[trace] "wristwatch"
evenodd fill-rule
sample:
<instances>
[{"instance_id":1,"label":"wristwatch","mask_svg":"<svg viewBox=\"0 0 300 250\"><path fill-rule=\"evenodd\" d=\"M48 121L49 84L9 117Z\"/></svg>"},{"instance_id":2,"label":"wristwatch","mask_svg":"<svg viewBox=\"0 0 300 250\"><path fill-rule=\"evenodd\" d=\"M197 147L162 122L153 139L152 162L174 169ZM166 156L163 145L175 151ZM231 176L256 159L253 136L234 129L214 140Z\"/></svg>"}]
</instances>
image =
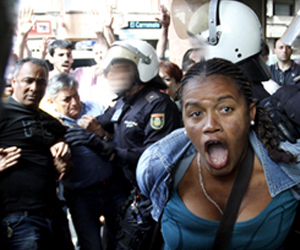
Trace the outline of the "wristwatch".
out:
<instances>
[{"instance_id":1,"label":"wristwatch","mask_svg":"<svg viewBox=\"0 0 300 250\"><path fill-rule=\"evenodd\" d=\"M108 142L109 140L109 134L106 130L105 133L105 134L102 138L103 141Z\"/></svg>"}]
</instances>

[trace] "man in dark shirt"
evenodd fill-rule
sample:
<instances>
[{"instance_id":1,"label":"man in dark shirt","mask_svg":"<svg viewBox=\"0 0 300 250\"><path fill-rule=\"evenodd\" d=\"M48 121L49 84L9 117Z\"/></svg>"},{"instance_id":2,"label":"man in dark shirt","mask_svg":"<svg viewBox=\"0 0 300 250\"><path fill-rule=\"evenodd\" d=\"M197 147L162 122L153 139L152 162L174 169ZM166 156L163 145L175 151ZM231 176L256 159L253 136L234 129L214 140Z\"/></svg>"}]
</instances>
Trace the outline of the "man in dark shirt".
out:
<instances>
[{"instance_id":1,"label":"man in dark shirt","mask_svg":"<svg viewBox=\"0 0 300 250\"><path fill-rule=\"evenodd\" d=\"M278 60L279 61L269 67L272 75L271 78L281 86L286 85L291 85L296 83L295 78L300 75L300 66L294 61L291 58L293 51L292 47L288 45L283 43L279 38L275 43L274 52L276 55Z\"/></svg>"},{"instance_id":2,"label":"man in dark shirt","mask_svg":"<svg viewBox=\"0 0 300 250\"><path fill-rule=\"evenodd\" d=\"M21 149L21 155L16 164L0 172L0 195L1 237L0 244L2 249L74 249L71 240L66 217L62 212L56 194L56 180L58 174L64 174L68 167L66 163L68 152L67 144L58 141L64 136L65 128L57 120L39 109L39 103L45 92L48 76L48 68L44 61L32 58L26 58L19 61L16 67L12 82L13 94L3 106L0 122L0 148L7 148L13 146ZM54 164L62 166L60 173L56 171Z\"/></svg>"}]
</instances>

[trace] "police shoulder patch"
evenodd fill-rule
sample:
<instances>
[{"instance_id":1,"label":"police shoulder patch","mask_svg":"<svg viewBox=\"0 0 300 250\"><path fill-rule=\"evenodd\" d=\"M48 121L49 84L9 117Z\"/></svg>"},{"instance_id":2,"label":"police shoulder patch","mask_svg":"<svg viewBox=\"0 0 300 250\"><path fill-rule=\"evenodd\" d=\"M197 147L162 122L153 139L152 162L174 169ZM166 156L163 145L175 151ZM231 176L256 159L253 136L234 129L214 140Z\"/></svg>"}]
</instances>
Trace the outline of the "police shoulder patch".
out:
<instances>
[{"instance_id":1,"label":"police shoulder patch","mask_svg":"<svg viewBox=\"0 0 300 250\"><path fill-rule=\"evenodd\" d=\"M164 127L165 121L165 114L163 113L153 113L155 114L151 114L150 123L151 128L152 128L156 130L158 130Z\"/></svg>"},{"instance_id":2,"label":"police shoulder patch","mask_svg":"<svg viewBox=\"0 0 300 250\"><path fill-rule=\"evenodd\" d=\"M150 103L160 97L159 96L159 95L153 91L152 91L148 93L145 97L146 100Z\"/></svg>"}]
</instances>

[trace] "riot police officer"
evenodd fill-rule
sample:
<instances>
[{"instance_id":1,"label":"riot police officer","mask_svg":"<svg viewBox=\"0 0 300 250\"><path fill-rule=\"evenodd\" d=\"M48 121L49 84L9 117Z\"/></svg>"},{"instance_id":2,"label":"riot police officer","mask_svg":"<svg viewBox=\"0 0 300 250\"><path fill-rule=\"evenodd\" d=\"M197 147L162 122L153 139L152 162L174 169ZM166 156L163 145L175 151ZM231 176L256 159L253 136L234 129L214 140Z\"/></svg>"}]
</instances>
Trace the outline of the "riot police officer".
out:
<instances>
[{"instance_id":1,"label":"riot police officer","mask_svg":"<svg viewBox=\"0 0 300 250\"><path fill-rule=\"evenodd\" d=\"M269 96L267 92L263 87L261 82L270 79L271 74L261 55L261 26L258 18L252 9L246 5L238 1L218 0L212 0L203 4L200 0L198 8L193 9L194 13L191 16L185 28L190 37L192 50L190 57L193 61L198 62L202 59L208 60L216 57L228 60L236 64L243 69L247 76L251 79L253 95L257 100L261 100ZM184 11L178 1L173 1L172 12ZM174 27L178 35L180 26ZM173 16L175 19L180 15ZM179 22L175 20L174 23L176 24Z\"/></svg>"},{"instance_id":2,"label":"riot police officer","mask_svg":"<svg viewBox=\"0 0 300 250\"><path fill-rule=\"evenodd\" d=\"M116 41L109 50L103 62L106 77L113 91L118 95L118 99L114 107L109 108L103 115L94 118L84 117L82 126L90 131L77 127L69 129L65 140L72 145L82 144L89 147L105 159L111 161L118 167L122 168L126 181L128 189L132 191L120 214L120 225L117 249L148 249L152 242L151 238L156 225L150 214L151 202L142 195L137 188L136 179L136 168L139 158L145 149L155 142L179 127L180 121L179 113L176 104L165 94L159 91L168 87L158 75L159 64L155 49L146 42L138 40ZM110 133L115 135L116 146L106 142Z\"/></svg>"},{"instance_id":3,"label":"riot police officer","mask_svg":"<svg viewBox=\"0 0 300 250\"><path fill-rule=\"evenodd\" d=\"M187 26L182 28L179 18L181 11L186 12L186 8L182 7L183 1L173 1L172 10L175 30L178 35L183 37L182 29L185 28L185 32L190 36L191 42L191 52L190 57L193 61L197 62L203 59L207 60L216 57L226 59L238 65L245 73L252 82L252 92L255 99L267 108L276 127L283 141L288 140L294 143L299 138L298 127L299 125L284 112L278 109L278 102L283 102L277 98L270 98L269 94L263 86L261 81L268 81L271 77L271 72L261 56L261 45L262 39L260 22L253 10L246 5L238 1L220 0L212 0L209 2L196 2L200 5L192 9L193 14L188 16L191 18L186 22ZM289 38L293 36L287 31L285 36ZM283 96L279 94L280 98Z\"/></svg>"},{"instance_id":4,"label":"riot police officer","mask_svg":"<svg viewBox=\"0 0 300 250\"><path fill-rule=\"evenodd\" d=\"M180 120L177 108L174 102L165 94L159 90L168 88L164 82L158 75L159 64L156 53L153 47L145 41L137 40L129 40L127 41L120 41L113 43L106 56L103 61L103 65L107 79L113 91L118 95L118 99L114 107L109 108L104 114L96 118L97 122L93 119L86 118L87 127L90 131L98 134L100 136L95 136L86 131L79 128L71 128L67 136L67 142L74 144L85 144L90 147L96 152L117 165L122 168L126 179L135 187L135 172L137 163L140 156L146 148L172 131L179 127ZM116 141L116 146L109 144L105 141L107 133L114 134Z\"/></svg>"}]
</instances>

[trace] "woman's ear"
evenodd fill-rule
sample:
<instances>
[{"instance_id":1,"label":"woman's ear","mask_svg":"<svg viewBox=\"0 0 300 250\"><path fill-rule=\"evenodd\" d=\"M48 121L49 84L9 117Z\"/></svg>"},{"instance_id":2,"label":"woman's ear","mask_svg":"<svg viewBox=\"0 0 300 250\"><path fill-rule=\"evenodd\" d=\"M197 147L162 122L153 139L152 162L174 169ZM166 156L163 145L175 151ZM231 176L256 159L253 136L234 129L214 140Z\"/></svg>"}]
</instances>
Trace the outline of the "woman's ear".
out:
<instances>
[{"instance_id":1,"label":"woman's ear","mask_svg":"<svg viewBox=\"0 0 300 250\"><path fill-rule=\"evenodd\" d=\"M253 120L254 121L255 120L256 112L256 104L255 103L251 103L250 106L249 115L250 113L250 120L252 121Z\"/></svg>"}]
</instances>

